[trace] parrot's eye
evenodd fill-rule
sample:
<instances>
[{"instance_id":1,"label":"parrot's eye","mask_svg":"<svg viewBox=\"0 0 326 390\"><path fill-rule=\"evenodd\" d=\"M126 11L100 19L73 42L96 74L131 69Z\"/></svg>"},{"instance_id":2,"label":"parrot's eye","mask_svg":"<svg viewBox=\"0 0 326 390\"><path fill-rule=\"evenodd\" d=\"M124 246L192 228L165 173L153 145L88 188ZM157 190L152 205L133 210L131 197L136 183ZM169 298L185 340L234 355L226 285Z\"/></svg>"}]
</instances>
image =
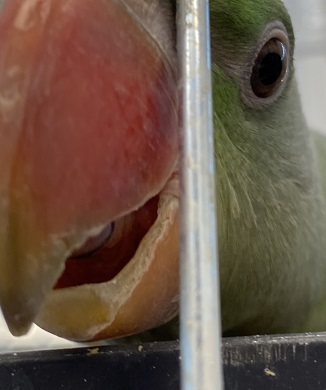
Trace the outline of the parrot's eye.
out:
<instances>
[{"instance_id":1,"label":"parrot's eye","mask_svg":"<svg viewBox=\"0 0 326 390\"><path fill-rule=\"evenodd\" d=\"M288 55L286 46L282 41L276 38L272 38L265 44L259 53L255 61L251 77L251 86L253 91L257 97L264 98L271 96L284 80L288 67Z\"/></svg>"},{"instance_id":2,"label":"parrot's eye","mask_svg":"<svg viewBox=\"0 0 326 390\"><path fill-rule=\"evenodd\" d=\"M258 109L267 107L278 99L286 86L289 79L291 63L292 63L292 52L293 52L287 31L283 23L277 21L268 25L259 39L255 48L250 54L248 61L244 66L241 74L242 96L244 103L248 106Z\"/></svg>"}]
</instances>

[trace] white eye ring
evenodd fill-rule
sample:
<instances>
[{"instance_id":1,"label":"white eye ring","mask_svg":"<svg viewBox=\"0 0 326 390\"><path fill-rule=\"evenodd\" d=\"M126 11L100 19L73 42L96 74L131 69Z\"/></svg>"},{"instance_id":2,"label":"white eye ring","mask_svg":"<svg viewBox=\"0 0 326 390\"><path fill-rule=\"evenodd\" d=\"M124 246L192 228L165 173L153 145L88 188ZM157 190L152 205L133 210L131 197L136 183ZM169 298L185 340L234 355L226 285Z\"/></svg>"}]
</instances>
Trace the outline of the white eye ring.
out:
<instances>
[{"instance_id":1,"label":"white eye ring","mask_svg":"<svg viewBox=\"0 0 326 390\"><path fill-rule=\"evenodd\" d=\"M262 34L258 44L252 53L247 64L245 66L245 70L242 74L241 80L242 98L245 104L249 107L258 109L267 107L274 103L281 95L288 82L291 71L293 51L291 47L286 28L281 22L277 21L268 25ZM279 55L282 64L275 64L278 66L280 65L284 68L280 69L272 70L271 65L269 70L275 72L279 77L272 82L274 80L267 80L266 85L261 81L252 79L262 75L263 67L260 67L259 61L263 58L264 52L268 55L275 54L270 51L274 49L282 51ZM261 91L254 91L253 82L260 83ZM270 55L268 59L273 59Z\"/></svg>"}]
</instances>

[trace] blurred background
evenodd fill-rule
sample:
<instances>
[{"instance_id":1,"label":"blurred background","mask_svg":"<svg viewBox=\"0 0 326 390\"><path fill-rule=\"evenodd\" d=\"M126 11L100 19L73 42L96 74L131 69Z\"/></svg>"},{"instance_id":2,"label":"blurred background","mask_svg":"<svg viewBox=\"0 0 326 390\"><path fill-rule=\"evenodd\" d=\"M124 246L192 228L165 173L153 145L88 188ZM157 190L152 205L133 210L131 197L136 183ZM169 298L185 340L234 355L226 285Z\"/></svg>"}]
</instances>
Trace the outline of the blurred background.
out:
<instances>
[{"instance_id":1,"label":"blurred background","mask_svg":"<svg viewBox=\"0 0 326 390\"><path fill-rule=\"evenodd\" d=\"M311 128L326 133L326 0L284 0L292 17L293 22L296 35L296 45L295 64L297 72L297 77L300 90L304 110L309 124Z\"/></svg>"},{"instance_id":2,"label":"blurred background","mask_svg":"<svg viewBox=\"0 0 326 390\"><path fill-rule=\"evenodd\" d=\"M312 128L326 133L326 0L284 0L292 17L297 39L295 61L297 72L297 77L301 93L304 110L309 124ZM17 338L12 337L6 327L0 312L0 353L9 352L13 352L39 349L50 349L76 346L77 344L66 341L51 335L44 331L34 326L28 336Z\"/></svg>"}]
</instances>

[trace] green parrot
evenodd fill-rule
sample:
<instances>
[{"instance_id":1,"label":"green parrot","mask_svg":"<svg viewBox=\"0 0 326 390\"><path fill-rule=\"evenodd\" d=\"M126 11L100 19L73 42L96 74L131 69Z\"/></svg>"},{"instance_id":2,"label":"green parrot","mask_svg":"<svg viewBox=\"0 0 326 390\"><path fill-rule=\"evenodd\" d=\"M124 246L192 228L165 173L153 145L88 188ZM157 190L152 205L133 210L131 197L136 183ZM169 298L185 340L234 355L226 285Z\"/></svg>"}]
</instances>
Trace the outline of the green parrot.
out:
<instances>
[{"instance_id":1,"label":"green parrot","mask_svg":"<svg viewBox=\"0 0 326 390\"><path fill-rule=\"evenodd\" d=\"M176 319L179 300L179 172L180 100L176 42L176 2L171 0L4 0L0 14L0 304L9 328L14 335L25 334L33 322L58 336L80 341L122 337L161 326L166 337L177 337ZM308 130L302 110L294 71L294 36L290 18L281 0L210 0L215 153L220 280L223 335L240 335L326 330L326 137Z\"/></svg>"}]
</instances>

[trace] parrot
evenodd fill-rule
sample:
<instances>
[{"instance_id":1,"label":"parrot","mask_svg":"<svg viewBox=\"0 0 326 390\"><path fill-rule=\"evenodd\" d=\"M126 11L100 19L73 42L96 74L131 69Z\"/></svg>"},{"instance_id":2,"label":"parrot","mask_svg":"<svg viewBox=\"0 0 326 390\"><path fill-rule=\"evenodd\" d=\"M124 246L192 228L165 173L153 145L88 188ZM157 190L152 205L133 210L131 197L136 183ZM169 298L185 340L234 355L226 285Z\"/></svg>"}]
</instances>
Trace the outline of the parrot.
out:
<instances>
[{"instance_id":1,"label":"parrot","mask_svg":"<svg viewBox=\"0 0 326 390\"><path fill-rule=\"evenodd\" d=\"M182 197L180 170L182 130L182 86L178 64L177 25L177 5L175 0L3 0L0 7L0 305L9 329L16 337L25 334L33 323L58 336L75 341L89 341L123 337L157 329L177 338L179 302L180 201ZM219 264L222 332L226 336L284 333L326 329L326 137L309 129L301 105L295 74L294 52L295 40L290 16L281 0L210 0L211 59Z\"/></svg>"}]
</instances>

